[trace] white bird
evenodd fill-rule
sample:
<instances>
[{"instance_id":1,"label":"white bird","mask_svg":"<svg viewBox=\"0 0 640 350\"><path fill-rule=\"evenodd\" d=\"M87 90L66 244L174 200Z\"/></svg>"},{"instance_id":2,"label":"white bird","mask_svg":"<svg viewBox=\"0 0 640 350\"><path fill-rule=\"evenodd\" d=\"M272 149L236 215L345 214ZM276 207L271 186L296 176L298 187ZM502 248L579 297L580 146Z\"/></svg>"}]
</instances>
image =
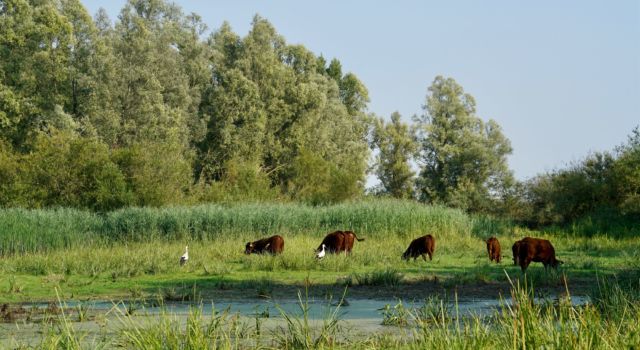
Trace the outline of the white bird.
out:
<instances>
[{"instance_id":1,"label":"white bird","mask_svg":"<svg viewBox=\"0 0 640 350\"><path fill-rule=\"evenodd\" d=\"M180 258L180 263L181 267L184 263L185 265L189 258L188 250L188 246L185 247L185 252Z\"/></svg>"},{"instance_id":2,"label":"white bird","mask_svg":"<svg viewBox=\"0 0 640 350\"><path fill-rule=\"evenodd\" d=\"M325 244L322 244L322 250L316 254L316 259L320 260L321 259L325 256Z\"/></svg>"}]
</instances>

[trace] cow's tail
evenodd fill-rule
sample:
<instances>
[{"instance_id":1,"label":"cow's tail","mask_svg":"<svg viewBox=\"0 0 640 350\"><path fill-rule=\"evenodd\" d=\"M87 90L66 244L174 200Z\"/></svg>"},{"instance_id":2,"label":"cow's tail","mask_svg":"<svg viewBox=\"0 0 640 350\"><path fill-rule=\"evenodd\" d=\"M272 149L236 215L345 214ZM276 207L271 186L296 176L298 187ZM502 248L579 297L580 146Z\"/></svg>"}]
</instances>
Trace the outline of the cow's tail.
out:
<instances>
[{"instance_id":1,"label":"cow's tail","mask_svg":"<svg viewBox=\"0 0 640 350\"><path fill-rule=\"evenodd\" d=\"M364 238L358 238L355 232L352 232L357 241L363 241L366 239Z\"/></svg>"}]
</instances>

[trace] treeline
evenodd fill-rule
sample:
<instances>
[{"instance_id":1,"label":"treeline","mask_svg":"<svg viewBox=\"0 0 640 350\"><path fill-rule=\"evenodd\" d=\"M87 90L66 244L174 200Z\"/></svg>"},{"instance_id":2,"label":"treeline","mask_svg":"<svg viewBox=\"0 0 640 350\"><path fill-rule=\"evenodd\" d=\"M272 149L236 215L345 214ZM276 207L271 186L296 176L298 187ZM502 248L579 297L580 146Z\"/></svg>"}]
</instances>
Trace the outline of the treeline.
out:
<instances>
[{"instance_id":1,"label":"treeline","mask_svg":"<svg viewBox=\"0 0 640 350\"><path fill-rule=\"evenodd\" d=\"M580 234L592 234L606 232L622 235L631 233L640 235L640 128L636 127L628 138L627 142L617 147L613 151L593 153L582 160L565 168L537 176L526 182L516 184L505 199L507 210L504 214L530 226L537 227L555 225L563 227Z\"/></svg>"},{"instance_id":2,"label":"treeline","mask_svg":"<svg viewBox=\"0 0 640 350\"><path fill-rule=\"evenodd\" d=\"M512 148L497 122L476 116L476 100L451 78L436 76L428 90L422 113L406 123L397 112L388 120L367 112L368 94L365 85L352 73L343 73L339 59L329 61L299 45L287 44L268 21L256 15L248 34L241 38L226 23L209 34L200 17L162 0L128 0L114 24L102 9L92 18L78 0L1 0L0 5L0 207L75 207L103 211L129 206L157 206L209 202L294 200L314 204L332 203L364 196L366 173L376 174L381 183L368 194L409 199L509 218L530 226L565 225L598 217L603 221L639 223L640 169L638 130L634 131L628 142L614 151L594 154L578 164L521 182L515 180L506 162Z\"/></svg>"},{"instance_id":3,"label":"treeline","mask_svg":"<svg viewBox=\"0 0 640 350\"><path fill-rule=\"evenodd\" d=\"M233 199L290 198L326 203L354 197L363 192L369 149L367 144L368 122L364 112L368 99L366 87L351 73L344 74L337 58L329 62L300 45L288 45L267 20L256 16L246 37L237 36L226 23L205 38L207 27L196 14L184 14L179 7L161 0L130 0L122 10L114 26L103 9L92 19L78 0L0 1L0 206L48 207L69 206L106 210L129 205L154 206L177 203Z\"/></svg>"}]
</instances>

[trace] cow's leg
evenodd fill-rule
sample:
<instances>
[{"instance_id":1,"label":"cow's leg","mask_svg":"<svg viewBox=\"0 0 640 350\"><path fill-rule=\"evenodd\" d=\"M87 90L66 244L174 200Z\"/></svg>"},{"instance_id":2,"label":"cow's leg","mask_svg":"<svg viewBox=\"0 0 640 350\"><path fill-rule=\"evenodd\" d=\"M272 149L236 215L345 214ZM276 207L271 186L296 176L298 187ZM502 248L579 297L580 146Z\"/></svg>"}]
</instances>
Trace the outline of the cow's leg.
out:
<instances>
[{"instance_id":1,"label":"cow's leg","mask_svg":"<svg viewBox=\"0 0 640 350\"><path fill-rule=\"evenodd\" d=\"M429 256L429 260L432 261L432 258L433 252L429 252L428 254Z\"/></svg>"},{"instance_id":2,"label":"cow's leg","mask_svg":"<svg viewBox=\"0 0 640 350\"><path fill-rule=\"evenodd\" d=\"M525 260L521 260L521 268L523 273L527 271L526 270L528 267L531 261L528 259L523 259Z\"/></svg>"},{"instance_id":3,"label":"cow's leg","mask_svg":"<svg viewBox=\"0 0 640 350\"><path fill-rule=\"evenodd\" d=\"M420 255L422 256L420 257L422 257L424 261L428 261L426 259L426 254L424 253Z\"/></svg>"}]
</instances>

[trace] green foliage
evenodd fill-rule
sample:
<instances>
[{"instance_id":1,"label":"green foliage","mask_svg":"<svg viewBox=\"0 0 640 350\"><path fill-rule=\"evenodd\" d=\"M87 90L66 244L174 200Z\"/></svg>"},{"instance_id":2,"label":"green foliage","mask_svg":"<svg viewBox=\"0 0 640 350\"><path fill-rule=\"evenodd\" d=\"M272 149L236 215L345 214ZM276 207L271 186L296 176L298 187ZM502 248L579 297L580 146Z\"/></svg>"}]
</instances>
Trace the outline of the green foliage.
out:
<instances>
[{"instance_id":1,"label":"green foliage","mask_svg":"<svg viewBox=\"0 0 640 350\"><path fill-rule=\"evenodd\" d=\"M287 45L284 40L266 20L256 16L251 30L245 38L238 37L226 23L209 39L214 63L212 84L207 91L204 112L210 116L207 135L201 143L196 169L198 176L206 181L217 181L225 177L228 165L237 162L264 169L273 185L311 202L335 201L336 194L327 194L328 183L342 185L343 198L351 198L355 192L361 192L368 152L366 141L367 123L362 111L364 105L352 108L344 102L340 86L317 67L323 62L301 45ZM309 171L301 168L301 163L321 171L304 189L299 186L309 180ZM355 95L366 93L354 76L350 80ZM316 155L304 154L312 149Z\"/></svg>"},{"instance_id":2,"label":"green foliage","mask_svg":"<svg viewBox=\"0 0 640 350\"><path fill-rule=\"evenodd\" d=\"M375 125L373 132L373 144L379 151L375 166L375 173L382 184L382 192L397 198L413 198L414 194L414 173L411 169L410 161L417 151L418 147L413 132L406 123L402 123L400 114L396 112L391 115L391 123L385 123L383 119L379 119Z\"/></svg>"},{"instance_id":3,"label":"green foliage","mask_svg":"<svg viewBox=\"0 0 640 350\"><path fill-rule=\"evenodd\" d=\"M607 233L618 236L633 235L638 233L638 222L640 222L640 212L637 207L640 190L640 136L636 127L627 143L617 148L615 153L606 152L593 154L567 168L540 175L523 184L524 189L520 206L525 209L514 219L532 226L551 225L560 225L568 229L570 233L592 235L602 233Z\"/></svg>"},{"instance_id":4,"label":"green foliage","mask_svg":"<svg viewBox=\"0 0 640 350\"><path fill-rule=\"evenodd\" d=\"M182 151L181 147L172 144L156 143L143 143L120 149L115 152L113 157L115 162L123 172L127 185L127 189L133 193L136 205L145 206L159 206L174 203L180 203L183 199L191 178L191 168Z\"/></svg>"},{"instance_id":5,"label":"green foliage","mask_svg":"<svg viewBox=\"0 0 640 350\"><path fill-rule=\"evenodd\" d=\"M348 169L344 169L337 167L314 153L303 150L294 160L292 169L293 173L292 179L289 185L288 191L295 198L316 205L337 202L352 198L360 192L359 184L353 178Z\"/></svg>"},{"instance_id":6,"label":"green foliage","mask_svg":"<svg viewBox=\"0 0 640 350\"><path fill-rule=\"evenodd\" d=\"M0 185L3 194L2 205L37 207L51 205L78 206L104 210L129 203L155 206L186 201L257 199L270 199L286 195L297 197L298 191L288 192L292 183L302 183L295 176L306 176L296 165L296 159L304 158L303 151L313 149L319 156L319 167L329 169L330 176L318 183L319 189L306 188L303 192L321 193L302 197L312 202L335 201L354 197L362 193L369 149L367 145L368 122L363 112L368 101L366 88L355 75L337 70L335 80L326 69L326 62L301 45L288 45L266 19L255 16L249 35L240 38L226 23L206 40L201 40L206 28L197 14L185 15L179 7L162 0L129 0L113 26L103 10L93 20L78 0L28 2L23 0L11 0L2 2L0 22L0 138L3 163L0 167L6 176ZM56 155L53 149L67 151L56 139L58 132L86 139L87 154L95 150L92 145L98 143L108 148L96 150L101 156L84 168L95 168L98 176L113 179L95 182L90 197L100 198L94 204L73 194L79 183L62 184L73 178L66 155ZM22 177L43 179L43 185L59 187L30 189L34 181L23 181ZM106 185L119 191L110 198L103 191ZM28 157L29 166L12 167ZM121 183L122 175L127 182L123 194ZM51 164L67 161L59 167Z\"/></svg>"},{"instance_id":7,"label":"green foliage","mask_svg":"<svg viewBox=\"0 0 640 350\"><path fill-rule=\"evenodd\" d=\"M111 161L109 151L105 145L94 139L80 137L76 135L63 132L54 131L50 136L42 135L37 136L29 154L25 155L3 151L0 157L4 157L0 169L5 175L0 190L3 195L4 206L21 206L34 207L69 206L87 208L100 211L113 209L130 203L130 195L126 189L124 176L116 165Z\"/></svg>"},{"instance_id":8,"label":"green foliage","mask_svg":"<svg viewBox=\"0 0 640 350\"><path fill-rule=\"evenodd\" d=\"M470 95L465 93L462 87L452 79L438 76L429 88L424 115L417 119L421 149L420 161L422 167L418 183L421 200L430 203L442 203L456 207L476 211L483 211L491 206L491 197L493 193L499 192L511 182L512 175L508 169L506 158L512 151L509 140L503 135L500 126L493 120L485 122L475 115L475 99Z\"/></svg>"}]
</instances>

